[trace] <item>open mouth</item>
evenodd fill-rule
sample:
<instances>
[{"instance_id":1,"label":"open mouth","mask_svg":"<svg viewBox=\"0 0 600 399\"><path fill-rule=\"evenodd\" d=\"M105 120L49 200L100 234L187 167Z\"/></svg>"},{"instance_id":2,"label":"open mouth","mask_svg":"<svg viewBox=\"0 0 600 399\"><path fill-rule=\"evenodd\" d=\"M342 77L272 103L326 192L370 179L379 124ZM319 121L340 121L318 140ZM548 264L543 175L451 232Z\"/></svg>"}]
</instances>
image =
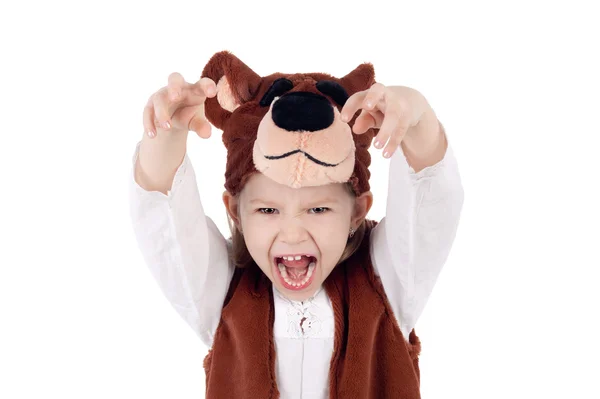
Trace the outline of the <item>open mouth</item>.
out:
<instances>
[{"instance_id":1,"label":"open mouth","mask_svg":"<svg viewBox=\"0 0 600 399\"><path fill-rule=\"evenodd\" d=\"M292 254L274 258L276 272L283 286L288 289L297 291L309 287L314 279L317 260L315 256L303 254Z\"/></svg>"}]
</instances>

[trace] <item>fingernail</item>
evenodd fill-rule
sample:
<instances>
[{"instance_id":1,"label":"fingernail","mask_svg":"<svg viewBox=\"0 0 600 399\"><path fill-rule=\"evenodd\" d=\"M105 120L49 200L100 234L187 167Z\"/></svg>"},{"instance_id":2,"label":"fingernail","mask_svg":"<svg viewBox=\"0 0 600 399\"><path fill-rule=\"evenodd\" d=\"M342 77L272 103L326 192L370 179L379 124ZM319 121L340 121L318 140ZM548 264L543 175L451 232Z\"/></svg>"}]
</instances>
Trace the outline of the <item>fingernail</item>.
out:
<instances>
[{"instance_id":1,"label":"fingernail","mask_svg":"<svg viewBox=\"0 0 600 399\"><path fill-rule=\"evenodd\" d=\"M366 105L368 108L372 108L373 106L372 102L371 101L367 101Z\"/></svg>"},{"instance_id":2,"label":"fingernail","mask_svg":"<svg viewBox=\"0 0 600 399\"><path fill-rule=\"evenodd\" d=\"M385 151L383 155L385 158L389 158L390 154L390 152L386 151Z\"/></svg>"},{"instance_id":3,"label":"fingernail","mask_svg":"<svg viewBox=\"0 0 600 399\"><path fill-rule=\"evenodd\" d=\"M346 114L342 114L341 117L341 119L343 122L347 122L348 120L347 116Z\"/></svg>"},{"instance_id":4,"label":"fingernail","mask_svg":"<svg viewBox=\"0 0 600 399\"><path fill-rule=\"evenodd\" d=\"M166 129L170 129L171 127L170 123L168 122L170 121L166 121L165 123L164 121L164 125Z\"/></svg>"},{"instance_id":5,"label":"fingernail","mask_svg":"<svg viewBox=\"0 0 600 399\"><path fill-rule=\"evenodd\" d=\"M380 142L376 140L374 143L375 148L378 148L379 149L381 145L381 144Z\"/></svg>"},{"instance_id":6,"label":"fingernail","mask_svg":"<svg viewBox=\"0 0 600 399\"><path fill-rule=\"evenodd\" d=\"M155 137L155 133L152 131L148 131L147 134L150 138L154 138Z\"/></svg>"}]
</instances>

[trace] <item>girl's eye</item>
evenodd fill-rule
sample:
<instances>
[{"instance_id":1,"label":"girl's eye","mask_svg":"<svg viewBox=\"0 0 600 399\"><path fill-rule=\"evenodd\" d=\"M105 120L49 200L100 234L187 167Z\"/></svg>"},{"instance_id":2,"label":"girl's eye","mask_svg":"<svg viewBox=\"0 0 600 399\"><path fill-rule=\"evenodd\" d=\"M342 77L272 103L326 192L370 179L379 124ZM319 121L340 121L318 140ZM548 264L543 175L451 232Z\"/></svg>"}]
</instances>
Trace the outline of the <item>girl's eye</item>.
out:
<instances>
[{"instance_id":1,"label":"girl's eye","mask_svg":"<svg viewBox=\"0 0 600 399\"><path fill-rule=\"evenodd\" d=\"M276 211L276 209L272 208L260 208L259 211L260 212L264 214L274 214Z\"/></svg>"},{"instance_id":2,"label":"girl's eye","mask_svg":"<svg viewBox=\"0 0 600 399\"><path fill-rule=\"evenodd\" d=\"M272 215L270 214L275 214L278 212L277 209L273 208L259 208L258 211L263 214ZM311 208L309 212L312 213L317 214L324 213L330 210L329 208L323 207L317 207L315 208Z\"/></svg>"}]
</instances>

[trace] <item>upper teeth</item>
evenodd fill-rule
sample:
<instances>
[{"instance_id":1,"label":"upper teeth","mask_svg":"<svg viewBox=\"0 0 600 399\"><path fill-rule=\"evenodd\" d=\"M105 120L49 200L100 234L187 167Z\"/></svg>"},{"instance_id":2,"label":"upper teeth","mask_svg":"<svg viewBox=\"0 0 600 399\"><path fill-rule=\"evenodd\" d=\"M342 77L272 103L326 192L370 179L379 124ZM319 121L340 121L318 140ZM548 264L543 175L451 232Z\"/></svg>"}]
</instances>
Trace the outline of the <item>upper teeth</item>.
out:
<instances>
[{"instance_id":1,"label":"upper teeth","mask_svg":"<svg viewBox=\"0 0 600 399\"><path fill-rule=\"evenodd\" d=\"M281 258L288 261L301 260L302 258L302 256L298 255L298 256L284 256Z\"/></svg>"}]
</instances>

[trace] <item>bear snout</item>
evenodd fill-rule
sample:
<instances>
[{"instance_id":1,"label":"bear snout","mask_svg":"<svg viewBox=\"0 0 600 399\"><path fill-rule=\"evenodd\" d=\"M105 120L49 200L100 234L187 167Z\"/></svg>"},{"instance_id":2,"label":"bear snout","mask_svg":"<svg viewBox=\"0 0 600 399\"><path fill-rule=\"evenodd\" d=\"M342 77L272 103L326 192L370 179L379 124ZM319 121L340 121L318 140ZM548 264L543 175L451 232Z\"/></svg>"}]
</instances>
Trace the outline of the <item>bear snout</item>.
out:
<instances>
[{"instance_id":1,"label":"bear snout","mask_svg":"<svg viewBox=\"0 0 600 399\"><path fill-rule=\"evenodd\" d=\"M315 93L307 92L293 92L284 95L277 100L273 105L272 110L272 118L275 125L282 129L292 132L313 132L323 130L332 125L334 121L334 113L333 106L326 97Z\"/></svg>"}]
</instances>

